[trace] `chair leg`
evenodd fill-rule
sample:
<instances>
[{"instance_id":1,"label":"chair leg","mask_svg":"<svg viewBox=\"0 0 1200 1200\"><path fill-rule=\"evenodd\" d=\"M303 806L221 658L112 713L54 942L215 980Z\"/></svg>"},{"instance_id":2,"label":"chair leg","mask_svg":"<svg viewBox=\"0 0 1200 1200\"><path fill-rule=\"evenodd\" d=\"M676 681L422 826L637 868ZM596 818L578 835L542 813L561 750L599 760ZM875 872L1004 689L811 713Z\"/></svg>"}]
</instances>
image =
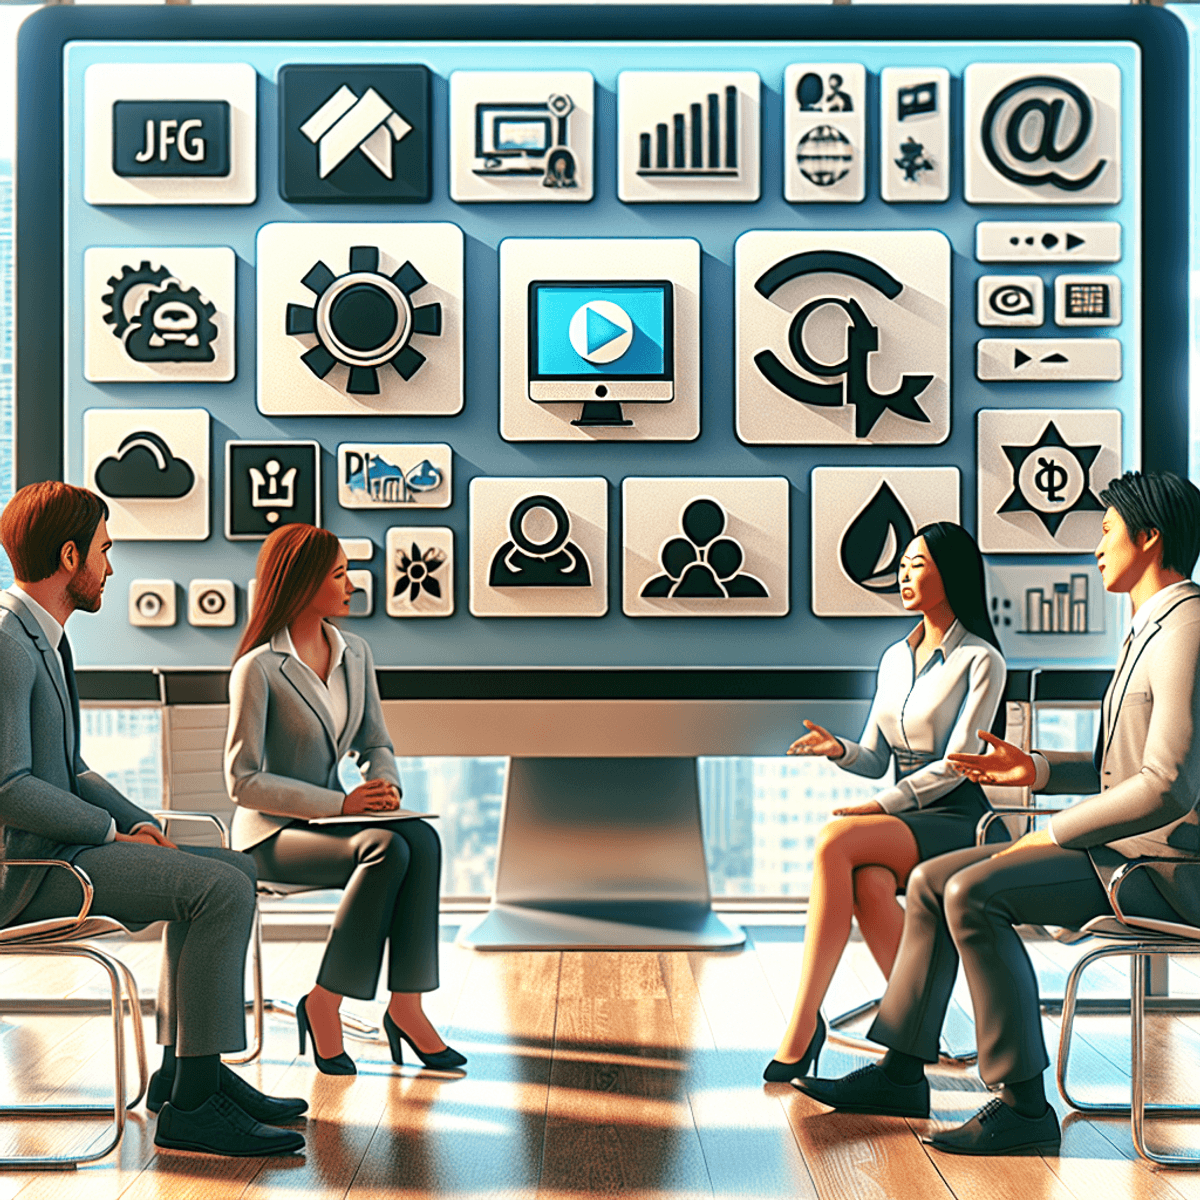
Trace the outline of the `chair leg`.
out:
<instances>
[{"instance_id":1,"label":"chair leg","mask_svg":"<svg viewBox=\"0 0 1200 1200\"><path fill-rule=\"evenodd\" d=\"M1150 955L1138 953L1132 955L1131 986L1131 1130L1133 1143L1139 1156L1152 1163L1165 1166L1200 1168L1200 1156L1163 1154L1150 1149L1145 1138L1145 1120L1147 1109L1159 1113L1173 1112L1200 1115L1200 1106L1147 1105L1145 1101L1145 996L1150 964Z\"/></svg>"},{"instance_id":2,"label":"chair leg","mask_svg":"<svg viewBox=\"0 0 1200 1200\"><path fill-rule=\"evenodd\" d=\"M107 976L110 990L114 1051L114 1086L112 1103L67 1105L44 1104L0 1106L0 1117L10 1116L33 1117L106 1115L112 1118L112 1133L101 1147L86 1153L58 1155L0 1157L0 1168L68 1170L104 1158L118 1146L124 1133L126 1121L126 1089L124 1020L126 973L131 981L133 976L120 961L85 944L54 945L14 947L10 954L48 955L89 959L102 968ZM134 983L133 990L135 1020L140 1021L140 1008L137 1004L137 991Z\"/></svg>"},{"instance_id":3,"label":"chair leg","mask_svg":"<svg viewBox=\"0 0 1200 1200\"><path fill-rule=\"evenodd\" d=\"M113 961L122 974L133 1034L134 1045L138 1068L138 1091L134 1098L126 1102L126 1109L130 1110L136 1107L145 1096L149 1080L149 1072L142 1013L138 986L132 972L122 960L113 957Z\"/></svg>"}]
</instances>

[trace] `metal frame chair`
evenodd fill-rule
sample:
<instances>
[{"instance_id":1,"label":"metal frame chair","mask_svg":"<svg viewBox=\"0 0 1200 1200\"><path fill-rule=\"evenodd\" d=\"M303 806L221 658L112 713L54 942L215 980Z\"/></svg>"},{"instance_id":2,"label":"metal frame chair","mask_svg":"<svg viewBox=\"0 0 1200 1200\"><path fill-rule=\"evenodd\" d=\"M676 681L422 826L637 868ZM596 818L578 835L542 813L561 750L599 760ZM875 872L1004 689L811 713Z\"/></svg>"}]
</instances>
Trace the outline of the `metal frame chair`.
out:
<instances>
[{"instance_id":1,"label":"metal frame chair","mask_svg":"<svg viewBox=\"0 0 1200 1200\"><path fill-rule=\"evenodd\" d=\"M93 885L85 871L69 862L49 859L7 860L5 868L48 867L70 871L81 886L83 899L76 915L10 926L0 930L0 955L52 956L86 959L105 970L110 988L114 1051L114 1090L112 1104L37 1104L0 1106L0 1116L87 1116L112 1113L112 1134L101 1147L90 1152L58 1155L0 1157L0 1168L43 1169L69 1169L103 1158L118 1146L125 1130L126 1112L142 1101L148 1082L148 1069L138 988L132 972L119 958L90 944L92 939L105 934L131 932L114 918L89 915L93 899ZM139 1076L139 1088L133 1099L126 1101L125 1041L124 1016L127 1008L131 1018Z\"/></svg>"},{"instance_id":2,"label":"metal frame chair","mask_svg":"<svg viewBox=\"0 0 1200 1200\"><path fill-rule=\"evenodd\" d=\"M1102 938L1104 943L1082 956L1068 976L1063 1002L1056 1081L1062 1099L1075 1110L1091 1115L1130 1115L1132 1139L1138 1154L1151 1163L1172 1167L1200 1167L1200 1156L1159 1153L1148 1147L1145 1136L1146 1114L1200 1116L1200 1105L1148 1104L1145 1098L1145 1020L1148 974L1152 954L1200 955L1200 927L1139 917L1122 912L1118 899L1119 885L1135 871L1155 862L1180 860L1147 857L1126 862L1114 873L1108 884L1108 897L1115 916L1096 917L1082 928L1081 934ZM1086 1103L1070 1094L1067 1079L1073 1023L1079 1006L1077 994L1082 974L1091 963L1110 957L1131 958L1129 1011L1131 1019L1131 1103Z\"/></svg>"}]
</instances>

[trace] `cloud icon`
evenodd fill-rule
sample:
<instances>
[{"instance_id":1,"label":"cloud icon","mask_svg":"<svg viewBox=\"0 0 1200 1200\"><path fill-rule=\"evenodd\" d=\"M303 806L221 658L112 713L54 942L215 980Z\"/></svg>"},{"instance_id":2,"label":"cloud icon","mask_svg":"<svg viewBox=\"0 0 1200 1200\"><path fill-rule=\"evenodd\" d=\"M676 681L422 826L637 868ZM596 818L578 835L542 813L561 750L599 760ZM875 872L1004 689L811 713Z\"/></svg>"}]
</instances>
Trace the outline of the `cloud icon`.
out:
<instances>
[{"instance_id":1,"label":"cloud icon","mask_svg":"<svg viewBox=\"0 0 1200 1200\"><path fill-rule=\"evenodd\" d=\"M149 431L139 431L129 435L121 442L116 455L105 458L98 465L95 474L96 487L104 494L114 499L175 499L185 497L194 487L195 475L191 465L174 456L163 437Z\"/></svg>"}]
</instances>

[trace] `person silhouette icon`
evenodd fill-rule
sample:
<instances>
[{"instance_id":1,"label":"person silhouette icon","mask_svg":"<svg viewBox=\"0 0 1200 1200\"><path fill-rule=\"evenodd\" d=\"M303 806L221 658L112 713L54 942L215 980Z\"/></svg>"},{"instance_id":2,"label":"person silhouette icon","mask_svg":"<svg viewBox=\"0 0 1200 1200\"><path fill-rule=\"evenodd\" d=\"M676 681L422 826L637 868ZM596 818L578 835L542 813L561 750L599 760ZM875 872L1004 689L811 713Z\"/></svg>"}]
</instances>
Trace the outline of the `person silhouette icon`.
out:
<instances>
[{"instance_id":1,"label":"person silhouette icon","mask_svg":"<svg viewBox=\"0 0 1200 1200\"><path fill-rule=\"evenodd\" d=\"M489 585L493 587L590 587L592 580L589 563L582 551L570 538L570 519L564 506L554 497L539 494L522 499L513 509L509 518L510 540L503 543L494 554L489 573ZM525 526L526 518L540 510L548 513L555 524L549 539L539 542L531 537Z\"/></svg>"}]
</instances>

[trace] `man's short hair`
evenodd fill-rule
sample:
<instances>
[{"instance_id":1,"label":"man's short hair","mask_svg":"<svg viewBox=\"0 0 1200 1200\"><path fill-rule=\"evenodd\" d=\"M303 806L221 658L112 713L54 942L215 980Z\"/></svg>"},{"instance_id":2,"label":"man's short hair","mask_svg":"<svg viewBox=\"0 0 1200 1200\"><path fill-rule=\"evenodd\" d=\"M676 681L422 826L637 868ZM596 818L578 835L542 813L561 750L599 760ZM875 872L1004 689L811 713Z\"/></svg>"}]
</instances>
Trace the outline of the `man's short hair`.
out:
<instances>
[{"instance_id":1,"label":"man's short hair","mask_svg":"<svg viewBox=\"0 0 1200 1200\"><path fill-rule=\"evenodd\" d=\"M62 547L73 542L81 559L86 559L100 521L110 513L104 500L87 489L55 481L30 484L19 490L0 513L0 541L11 563L15 578L21 582L37 583L52 576L60 567Z\"/></svg>"},{"instance_id":2,"label":"man's short hair","mask_svg":"<svg viewBox=\"0 0 1200 1200\"><path fill-rule=\"evenodd\" d=\"M1195 485L1171 472L1131 472L1111 481L1099 494L1100 501L1118 511L1132 538L1155 529L1161 533L1163 551L1162 566L1190 578L1200 553L1200 492Z\"/></svg>"}]
</instances>

